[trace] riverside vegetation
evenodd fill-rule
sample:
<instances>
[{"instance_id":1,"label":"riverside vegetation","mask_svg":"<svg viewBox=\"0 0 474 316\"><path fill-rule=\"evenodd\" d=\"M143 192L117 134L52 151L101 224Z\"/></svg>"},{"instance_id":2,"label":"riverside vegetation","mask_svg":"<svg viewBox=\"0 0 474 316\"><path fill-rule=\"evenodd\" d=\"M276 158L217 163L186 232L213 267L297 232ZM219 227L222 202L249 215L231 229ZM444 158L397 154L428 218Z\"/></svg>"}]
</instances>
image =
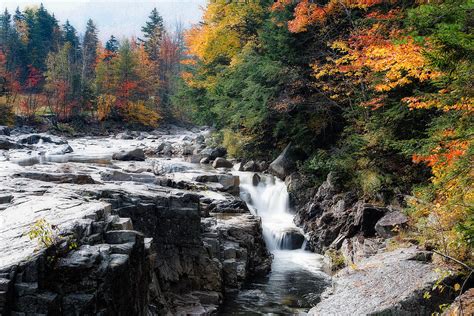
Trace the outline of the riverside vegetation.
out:
<instances>
[{"instance_id":1,"label":"riverside vegetation","mask_svg":"<svg viewBox=\"0 0 474 316\"><path fill-rule=\"evenodd\" d=\"M424 1L345 0L311 1L277 0L233 1L216 0L208 2L200 23L186 30L179 24L172 30L166 29L157 10L153 10L142 29L143 38L117 40L113 35L105 44L99 42L97 26L89 19L84 37L79 39L76 29L67 21L62 25L44 6L0 14L0 125L39 124L46 119L51 122L56 132L73 135L92 126L105 133L112 127L125 124L130 128L151 130L166 122L175 121L215 127L213 137L205 142L212 147L224 146L230 158L238 159L246 171L264 171L268 168L263 161L272 161L282 152L288 168L274 174L285 180L296 215L295 222L308 236L308 247L333 258L338 268L347 265L357 271L356 239L350 244L338 240L355 238L353 222L359 221L357 234L393 237L387 249L415 244L423 249L440 254L444 260L470 272L474 263L473 116L474 3L470 0ZM464 278L450 285L457 294L470 283ZM401 223L387 229L378 225L381 219ZM363 216L377 216L371 227L364 227ZM222 301L222 283L211 291L219 292L217 302ZM407 262L412 261L410 252L401 256ZM385 214L395 214L396 218L386 218ZM160 154L168 149L165 144Z\"/></svg>"}]
</instances>

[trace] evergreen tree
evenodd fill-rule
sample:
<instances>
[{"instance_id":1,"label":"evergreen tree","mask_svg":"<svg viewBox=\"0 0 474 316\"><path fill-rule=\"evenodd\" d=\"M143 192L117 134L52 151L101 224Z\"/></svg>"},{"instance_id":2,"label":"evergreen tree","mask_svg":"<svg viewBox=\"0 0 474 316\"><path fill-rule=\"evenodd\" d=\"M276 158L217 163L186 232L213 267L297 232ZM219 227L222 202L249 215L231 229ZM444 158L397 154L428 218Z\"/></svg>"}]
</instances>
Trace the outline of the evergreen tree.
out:
<instances>
[{"instance_id":1,"label":"evergreen tree","mask_svg":"<svg viewBox=\"0 0 474 316\"><path fill-rule=\"evenodd\" d=\"M95 77L95 66L97 55L97 48L99 43L97 33L98 33L97 28L93 21L90 18L87 23L86 30L83 41L83 59L82 78L83 82L88 82Z\"/></svg>"},{"instance_id":2,"label":"evergreen tree","mask_svg":"<svg viewBox=\"0 0 474 316\"><path fill-rule=\"evenodd\" d=\"M62 29L62 45L69 43L71 47L69 51L70 55L71 53L72 62L75 63L79 62L81 58L81 52L79 38L78 38L76 29L70 24L69 20L67 20Z\"/></svg>"},{"instance_id":3,"label":"evergreen tree","mask_svg":"<svg viewBox=\"0 0 474 316\"><path fill-rule=\"evenodd\" d=\"M151 60L155 61L159 60L160 52L160 48L162 41L164 33L163 19L159 14L156 8L154 8L149 16L149 20L143 28L142 26L142 31L145 39L143 41L145 45L145 49L149 56Z\"/></svg>"},{"instance_id":4,"label":"evergreen tree","mask_svg":"<svg viewBox=\"0 0 474 316\"><path fill-rule=\"evenodd\" d=\"M117 52L119 48L119 43L117 39L116 39L114 35L111 35L110 39L106 42L105 49L108 51L112 53L117 53Z\"/></svg>"},{"instance_id":5,"label":"evergreen tree","mask_svg":"<svg viewBox=\"0 0 474 316\"><path fill-rule=\"evenodd\" d=\"M4 12L0 17L0 48L4 50L5 50L6 46L9 41L9 39L11 32L11 16L6 8Z\"/></svg>"},{"instance_id":6,"label":"evergreen tree","mask_svg":"<svg viewBox=\"0 0 474 316\"><path fill-rule=\"evenodd\" d=\"M45 8L41 4L38 10L28 9L25 11L26 21L28 28L28 40L27 49L32 66L41 70L45 70L46 68L45 60L49 53L53 51L58 51L59 45L60 35L58 22L53 15L51 15Z\"/></svg>"}]
</instances>

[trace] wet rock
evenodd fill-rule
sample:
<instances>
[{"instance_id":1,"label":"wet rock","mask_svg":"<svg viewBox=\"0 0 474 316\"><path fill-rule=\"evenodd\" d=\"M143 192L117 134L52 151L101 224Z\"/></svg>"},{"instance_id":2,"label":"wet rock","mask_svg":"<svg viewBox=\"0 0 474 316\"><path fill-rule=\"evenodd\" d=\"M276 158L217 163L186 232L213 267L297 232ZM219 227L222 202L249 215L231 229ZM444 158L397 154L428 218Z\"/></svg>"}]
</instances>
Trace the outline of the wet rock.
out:
<instances>
[{"instance_id":1,"label":"wet rock","mask_svg":"<svg viewBox=\"0 0 474 316\"><path fill-rule=\"evenodd\" d=\"M258 168L257 164L252 160L251 160L247 162L242 166L242 171L253 171L251 172L259 171Z\"/></svg>"},{"instance_id":2,"label":"wet rock","mask_svg":"<svg viewBox=\"0 0 474 316\"><path fill-rule=\"evenodd\" d=\"M433 290L433 286L440 277L434 264L430 264L409 260L418 250L414 247L395 250L391 252L381 253L363 260L353 268L349 267L342 270L335 276L333 287L324 292L322 301L309 311L309 315L335 315L343 312L348 315L372 315L376 314L391 315L429 315L437 310L439 305L448 302L450 295L449 291L443 291ZM430 292L430 299L422 297L425 292Z\"/></svg>"},{"instance_id":3,"label":"wet rock","mask_svg":"<svg viewBox=\"0 0 474 316\"><path fill-rule=\"evenodd\" d=\"M270 165L268 169L270 173L278 177L283 180L293 171L296 165L294 160L290 154L291 144L289 144L283 151Z\"/></svg>"},{"instance_id":4,"label":"wet rock","mask_svg":"<svg viewBox=\"0 0 474 316\"><path fill-rule=\"evenodd\" d=\"M62 183L85 184L95 184L95 182L90 175L81 174L65 173L54 173L32 172L21 172L13 175L16 177L26 178L36 180L47 182Z\"/></svg>"},{"instance_id":5,"label":"wet rock","mask_svg":"<svg viewBox=\"0 0 474 316\"><path fill-rule=\"evenodd\" d=\"M18 142L22 144L29 144L27 145L37 144L41 141L45 143L51 143L59 145L68 143L67 142L67 141L59 137L50 135L42 134L32 134L28 135L24 135L18 138Z\"/></svg>"},{"instance_id":6,"label":"wet rock","mask_svg":"<svg viewBox=\"0 0 474 316\"><path fill-rule=\"evenodd\" d=\"M376 223L375 228L376 232L382 237L389 238L397 234L396 230L401 229L407 226L408 222L408 217L404 214L399 211L393 211L388 213L384 216Z\"/></svg>"},{"instance_id":7,"label":"wet rock","mask_svg":"<svg viewBox=\"0 0 474 316\"><path fill-rule=\"evenodd\" d=\"M282 233L282 234L281 238L279 242L279 246L283 249L290 250L301 249L305 240L305 238L303 234L299 231L295 229L294 229L287 231Z\"/></svg>"},{"instance_id":8,"label":"wet rock","mask_svg":"<svg viewBox=\"0 0 474 316\"><path fill-rule=\"evenodd\" d=\"M261 179L260 174L259 176L256 172L252 177L252 183L254 186L258 186L258 185L261 181Z\"/></svg>"},{"instance_id":9,"label":"wet rock","mask_svg":"<svg viewBox=\"0 0 474 316\"><path fill-rule=\"evenodd\" d=\"M219 157L214 160L213 164L212 164L214 168L232 168L233 166L232 162L229 161L223 158Z\"/></svg>"},{"instance_id":10,"label":"wet rock","mask_svg":"<svg viewBox=\"0 0 474 316\"><path fill-rule=\"evenodd\" d=\"M116 160L125 161L144 161L145 159L145 155L143 150L139 148L135 148L137 149L129 150L124 150L113 154L112 159Z\"/></svg>"},{"instance_id":11,"label":"wet rock","mask_svg":"<svg viewBox=\"0 0 474 316\"><path fill-rule=\"evenodd\" d=\"M10 203L13 199L13 195L9 194L0 194L0 204L6 204Z\"/></svg>"},{"instance_id":12,"label":"wet rock","mask_svg":"<svg viewBox=\"0 0 474 316\"><path fill-rule=\"evenodd\" d=\"M10 128L6 126L0 126L0 135L9 136L10 136Z\"/></svg>"}]
</instances>

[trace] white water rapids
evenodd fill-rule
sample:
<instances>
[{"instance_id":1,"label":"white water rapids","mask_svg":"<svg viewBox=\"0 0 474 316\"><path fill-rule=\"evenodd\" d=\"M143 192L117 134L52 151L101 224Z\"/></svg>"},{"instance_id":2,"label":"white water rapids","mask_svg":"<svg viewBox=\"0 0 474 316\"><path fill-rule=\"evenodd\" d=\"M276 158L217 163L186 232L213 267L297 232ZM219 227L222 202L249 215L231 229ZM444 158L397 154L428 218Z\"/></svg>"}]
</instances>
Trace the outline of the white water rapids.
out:
<instances>
[{"instance_id":1,"label":"white water rapids","mask_svg":"<svg viewBox=\"0 0 474 316\"><path fill-rule=\"evenodd\" d=\"M301 230L293 222L294 215L290 212L290 204L289 195L284 182L272 176L259 174L260 182L255 186L253 182L255 174L250 172L235 172L240 178L241 198L246 201L252 213L261 217L263 234L267 246L273 255L272 272L266 277L253 280L235 295L226 300L219 315L258 315L297 314L305 312L319 301L321 292L328 286L327 275L322 271L323 261L323 256L304 250L305 240Z\"/></svg>"}]
</instances>

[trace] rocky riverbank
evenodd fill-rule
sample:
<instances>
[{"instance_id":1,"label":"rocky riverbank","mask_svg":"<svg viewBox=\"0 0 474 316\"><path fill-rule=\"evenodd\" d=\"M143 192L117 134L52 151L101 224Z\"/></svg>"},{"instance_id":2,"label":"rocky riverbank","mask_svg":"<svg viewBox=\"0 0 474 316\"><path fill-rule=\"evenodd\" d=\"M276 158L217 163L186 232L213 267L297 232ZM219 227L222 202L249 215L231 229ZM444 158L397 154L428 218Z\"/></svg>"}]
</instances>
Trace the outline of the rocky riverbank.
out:
<instances>
[{"instance_id":1,"label":"rocky riverbank","mask_svg":"<svg viewBox=\"0 0 474 316\"><path fill-rule=\"evenodd\" d=\"M176 127L169 127L149 133L126 133L103 138L86 137L68 140L49 135L2 129L0 163L1 194L0 207L0 314L58 314L73 315L95 313L126 315L165 314L209 314L216 310L226 293L237 290L248 278L269 273L272 259L263 242L260 219L252 215L238 196L238 178L223 169L209 167L204 171L191 162L205 158L215 160L226 153L220 148L208 148L204 142L209 132L205 129L184 130ZM41 242L29 236L32 231L46 232L47 238Z\"/></svg>"},{"instance_id":2,"label":"rocky riverbank","mask_svg":"<svg viewBox=\"0 0 474 316\"><path fill-rule=\"evenodd\" d=\"M366 315L370 314L405 315L428 315L439 312L459 294L459 290L454 290L456 282L462 283L464 279L460 278L458 266L442 262L441 258L432 252L427 250L408 241L401 242L396 236L408 226L408 219L398 202L391 205L376 205L367 203L354 192L343 190L338 184L337 176L331 172L325 181L317 188L305 187L303 174L293 173L286 178L286 182L293 199L296 212L295 221L306 233L309 248L319 253L326 254L328 268L334 270L344 268L333 276L332 286L323 293L322 301L309 311L309 315Z\"/></svg>"}]
</instances>

